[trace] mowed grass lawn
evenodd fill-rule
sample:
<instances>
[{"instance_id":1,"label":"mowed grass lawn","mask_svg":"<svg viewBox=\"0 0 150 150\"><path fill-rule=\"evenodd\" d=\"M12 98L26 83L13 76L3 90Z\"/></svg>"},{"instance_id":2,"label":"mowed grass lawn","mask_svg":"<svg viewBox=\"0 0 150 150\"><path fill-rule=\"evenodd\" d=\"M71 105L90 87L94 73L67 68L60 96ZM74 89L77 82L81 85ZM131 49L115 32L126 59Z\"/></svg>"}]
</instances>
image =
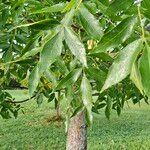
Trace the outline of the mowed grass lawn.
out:
<instances>
[{"instance_id":1,"label":"mowed grass lawn","mask_svg":"<svg viewBox=\"0 0 150 150\"><path fill-rule=\"evenodd\" d=\"M35 101L30 101L23 105L24 115L21 111L17 119L11 118L13 119L5 120L0 118L0 150L65 150L65 143L66 137L64 123L62 122L50 122L50 118L55 115L54 104L45 102L38 108ZM125 108L121 116L119 118L112 110L112 115L110 121L105 118L103 109L99 115L94 114L94 120L93 127L89 128L88 135L88 149L91 150L150 150L150 106L146 105L145 103L141 103L141 107L138 105L130 105L130 108ZM20 100L28 97L25 91L10 91L16 99Z\"/></svg>"}]
</instances>

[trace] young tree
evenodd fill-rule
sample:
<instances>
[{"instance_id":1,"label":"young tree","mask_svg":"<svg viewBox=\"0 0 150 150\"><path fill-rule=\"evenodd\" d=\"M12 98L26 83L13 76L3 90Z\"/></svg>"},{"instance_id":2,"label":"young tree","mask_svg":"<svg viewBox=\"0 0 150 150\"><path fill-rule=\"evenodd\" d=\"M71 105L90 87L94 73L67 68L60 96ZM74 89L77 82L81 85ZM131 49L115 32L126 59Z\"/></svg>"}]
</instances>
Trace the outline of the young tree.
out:
<instances>
[{"instance_id":1,"label":"young tree","mask_svg":"<svg viewBox=\"0 0 150 150\"><path fill-rule=\"evenodd\" d=\"M149 76L150 72L149 63L149 52L150 48L149 37L149 17L150 4L149 0L138 1L128 0L126 2L121 0L100 0L72 0L69 2L66 0L59 1L45 0L42 1L38 0L1 0L0 7L0 37L1 35L0 47L2 56L0 60L0 74L1 78L0 105L1 110L0 114L5 118L9 118L11 111L16 117L20 105L18 105L4 89L9 85L10 79L14 79L24 87L28 87L30 98L36 97L38 105L42 102L43 96L47 97L50 103L53 99L57 109L62 100L67 100L67 105L64 111L66 112L66 128L68 133L67 142L67 150L79 150L87 148L86 129L92 122L93 117L91 112L99 113L99 109L105 107L105 113L107 118L109 118L111 109L115 109L119 116L126 101L131 100L135 103L144 98L146 102L150 95Z\"/></svg>"}]
</instances>

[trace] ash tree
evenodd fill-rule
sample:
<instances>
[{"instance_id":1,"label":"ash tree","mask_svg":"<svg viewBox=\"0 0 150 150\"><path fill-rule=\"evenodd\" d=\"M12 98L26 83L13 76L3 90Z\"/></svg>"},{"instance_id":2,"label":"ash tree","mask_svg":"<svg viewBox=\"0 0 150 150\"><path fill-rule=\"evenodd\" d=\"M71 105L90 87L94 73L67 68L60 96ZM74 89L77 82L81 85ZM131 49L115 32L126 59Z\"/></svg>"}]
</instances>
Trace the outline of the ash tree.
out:
<instances>
[{"instance_id":1,"label":"ash tree","mask_svg":"<svg viewBox=\"0 0 150 150\"><path fill-rule=\"evenodd\" d=\"M55 107L58 112L61 101L66 101L66 107L64 108L66 124L67 139L66 150L80 150L87 149L87 129L92 123L93 117L93 113L99 113L100 108L104 108L106 116L109 120L112 109L116 110L117 114L120 115L125 103L130 100L134 103L138 103L143 99L147 103L150 96L150 38L149 34L150 28L150 0L137 1L129 0L124 1L120 0L73 0L69 1L65 0L60 1L56 0L0 0L0 52L1 56L0 61L0 115L4 118L9 118L13 115L17 118L21 103L29 100L35 98L38 104L42 103L44 97L46 97L48 102L54 101ZM26 100L17 101L5 90L10 84L12 78L22 87L28 88L30 98Z\"/></svg>"}]
</instances>

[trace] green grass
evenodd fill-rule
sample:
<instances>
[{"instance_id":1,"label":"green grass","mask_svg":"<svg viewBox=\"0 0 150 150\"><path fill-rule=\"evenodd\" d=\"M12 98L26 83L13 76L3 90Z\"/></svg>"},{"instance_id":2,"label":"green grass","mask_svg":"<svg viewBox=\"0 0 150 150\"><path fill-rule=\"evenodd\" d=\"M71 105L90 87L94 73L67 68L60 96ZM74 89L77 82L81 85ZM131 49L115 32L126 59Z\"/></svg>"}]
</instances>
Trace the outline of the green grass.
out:
<instances>
[{"instance_id":1,"label":"green grass","mask_svg":"<svg viewBox=\"0 0 150 150\"><path fill-rule=\"evenodd\" d=\"M59 122L52 123L48 121L51 117L55 115L54 107L52 103L50 104L45 102L38 108L35 101L25 103L23 106L24 114L20 113L17 119L13 119L6 120L0 119L0 150L65 150L65 141L66 137L65 133L64 124ZM116 112L112 112L112 115L110 121L107 120L104 115L104 113L102 110L100 115L94 115L94 122L93 126L89 129L88 134L88 149L91 150L150 150L150 108L146 104L142 103L140 108L138 105L133 105L129 108L125 108L121 116L117 118ZM24 91L13 91L11 92L18 100L23 99L28 97Z\"/></svg>"}]
</instances>

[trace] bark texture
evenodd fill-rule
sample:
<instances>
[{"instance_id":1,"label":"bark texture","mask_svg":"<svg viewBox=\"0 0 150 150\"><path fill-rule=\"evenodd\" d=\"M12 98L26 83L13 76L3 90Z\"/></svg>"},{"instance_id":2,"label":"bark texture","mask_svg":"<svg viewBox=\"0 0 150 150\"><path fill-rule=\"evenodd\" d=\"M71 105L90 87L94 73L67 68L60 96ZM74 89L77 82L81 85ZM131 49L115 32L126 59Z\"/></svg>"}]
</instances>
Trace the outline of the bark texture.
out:
<instances>
[{"instance_id":1,"label":"bark texture","mask_svg":"<svg viewBox=\"0 0 150 150\"><path fill-rule=\"evenodd\" d=\"M67 135L67 141L66 150L87 150L87 130L85 121L85 117L84 112L81 112L79 113L75 116L72 118L71 118L69 127Z\"/></svg>"}]
</instances>

